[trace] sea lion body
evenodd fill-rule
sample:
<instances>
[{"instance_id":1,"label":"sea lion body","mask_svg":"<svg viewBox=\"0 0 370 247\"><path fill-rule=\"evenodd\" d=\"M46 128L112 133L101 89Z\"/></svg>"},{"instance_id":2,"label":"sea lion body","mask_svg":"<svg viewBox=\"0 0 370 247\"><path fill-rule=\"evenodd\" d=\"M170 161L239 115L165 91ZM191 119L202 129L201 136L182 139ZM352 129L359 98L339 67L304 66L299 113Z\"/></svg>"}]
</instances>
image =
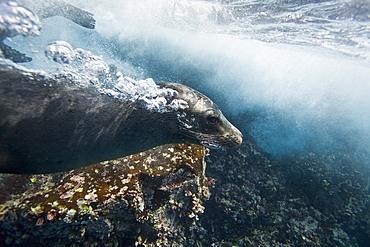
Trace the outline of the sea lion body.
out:
<instances>
[{"instance_id":1,"label":"sea lion body","mask_svg":"<svg viewBox=\"0 0 370 247\"><path fill-rule=\"evenodd\" d=\"M45 72L32 71L13 63L9 60L0 59L0 172L7 173L24 173L28 174L57 172L69 170L103 161L117 158L143 151L161 144L176 143L190 143L201 144L211 147L236 147L242 142L242 134L228 122L214 103L205 96L194 90L183 85L172 83L160 83L157 87L170 88L177 91L175 95L168 96L168 102L183 101L187 105L171 111L159 112L145 108L140 101L120 100L97 91L95 87L80 87L68 79L51 77Z\"/></svg>"}]
</instances>

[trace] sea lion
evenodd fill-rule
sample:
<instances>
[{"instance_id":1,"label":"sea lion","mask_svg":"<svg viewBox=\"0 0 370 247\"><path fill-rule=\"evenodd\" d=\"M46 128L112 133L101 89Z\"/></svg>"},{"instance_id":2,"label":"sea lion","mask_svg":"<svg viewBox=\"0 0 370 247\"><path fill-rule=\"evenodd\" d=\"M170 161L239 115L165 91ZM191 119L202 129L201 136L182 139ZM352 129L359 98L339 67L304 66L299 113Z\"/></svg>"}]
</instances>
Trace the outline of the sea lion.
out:
<instances>
[{"instance_id":1,"label":"sea lion","mask_svg":"<svg viewBox=\"0 0 370 247\"><path fill-rule=\"evenodd\" d=\"M62 16L82 26L93 30L95 26L95 20L92 14L86 11L64 2L65 1L53 0L38 1L26 0L10 1L4 0L0 0L0 55L13 61L18 63L31 61L33 59L3 43L3 40L8 37L13 37L17 35L21 35L25 36L30 35L39 35L41 28L41 23L39 19L42 19L54 16Z\"/></svg>"},{"instance_id":2,"label":"sea lion","mask_svg":"<svg viewBox=\"0 0 370 247\"><path fill-rule=\"evenodd\" d=\"M42 71L29 70L6 59L0 59L0 173L21 173L26 174L49 173L69 170L107 160L113 159L140 152L162 144L179 143L201 144L211 148L227 148L236 147L242 143L242 133L226 119L215 103L202 94L184 85L173 83L159 83L155 85L155 91L149 97L143 97L138 94L134 97L117 97L109 93L103 93L93 86L84 86L78 85L68 76L57 77ZM124 90L118 86L116 91Z\"/></svg>"}]
</instances>

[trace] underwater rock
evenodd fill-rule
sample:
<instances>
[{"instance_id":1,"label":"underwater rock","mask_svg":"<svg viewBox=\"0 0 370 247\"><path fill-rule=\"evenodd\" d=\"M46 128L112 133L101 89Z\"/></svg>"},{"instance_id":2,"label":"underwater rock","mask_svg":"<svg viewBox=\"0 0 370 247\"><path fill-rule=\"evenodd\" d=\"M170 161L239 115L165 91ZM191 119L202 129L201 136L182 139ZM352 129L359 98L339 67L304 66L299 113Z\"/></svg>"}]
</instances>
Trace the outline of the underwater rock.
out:
<instances>
[{"instance_id":1,"label":"underwater rock","mask_svg":"<svg viewBox=\"0 0 370 247\"><path fill-rule=\"evenodd\" d=\"M207 157L207 169L206 174L216 179L216 185L211 189L212 197L204 203L205 213L200 216L201 226L208 232L207 239L211 239L214 246L342 246L367 246L370 240L369 179L370 175L368 157L363 156L361 152L354 152L348 148L342 152L334 153L323 151L319 154L315 153L299 154L287 156L280 160L274 160L253 145L246 143L236 150L222 151L212 151L211 155Z\"/></svg>"},{"instance_id":2,"label":"underwater rock","mask_svg":"<svg viewBox=\"0 0 370 247\"><path fill-rule=\"evenodd\" d=\"M206 158L208 150L202 146L176 145L161 146L143 153L64 173L30 176L21 175L3 176L0 190L1 208L0 234L1 244L7 246L38 245L53 246L149 246L342 246L366 246L370 240L369 173L366 163L356 162L362 159L354 154L343 153L335 155L329 153L298 155L276 160L249 143L243 143L240 148L232 150L215 150ZM207 161L207 178L204 174L205 160Z\"/></svg>"},{"instance_id":3,"label":"underwater rock","mask_svg":"<svg viewBox=\"0 0 370 247\"><path fill-rule=\"evenodd\" d=\"M7 246L72 246L83 246L87 243L91 246L158 246L170 246L188 241L187 236L202 228L198 227L198 216L204 209L202 202L210 197L207 180L204 174L205 166L204 159L208 152L205 147L196 145L179 144L160 146L145 152L119 159L105 162L67 172L44 175L3 175L1 182L1 195L2 203L0 207L0 246Z\"/></svg>"}]
</instances>

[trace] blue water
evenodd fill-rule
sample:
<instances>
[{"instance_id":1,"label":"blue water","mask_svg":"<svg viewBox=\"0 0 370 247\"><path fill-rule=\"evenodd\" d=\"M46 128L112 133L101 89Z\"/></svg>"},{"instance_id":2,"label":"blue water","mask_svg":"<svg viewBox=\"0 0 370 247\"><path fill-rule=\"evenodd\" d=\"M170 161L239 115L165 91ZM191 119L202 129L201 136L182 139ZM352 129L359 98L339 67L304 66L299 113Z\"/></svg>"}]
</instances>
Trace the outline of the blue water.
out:
<instances>
[{"instance_id":1,"label":"blue water","mask_svg":"<svg viewBox=\"0 0 370 247\"><path fill-rule=\"evenodd\" d=\"M97 30L88 30L60 17L53 17L42 21L43 27L41 35L37 37L15 37L5 42L33 57L34 61L24 66L47 70L56 70L55 65L46 59L43 52L48 43L55 40L66 40L74 46L92 51L97 55L102 55L106 62L114 65L125 75L138 79L152 78L156 81L173 81L192 86L207 95L218 104L228 118L247 136L265 151L276 157L297 153L328 151L335 152L370 152L370 0L292 1L287 0L273 1L241 1L225 0L221 1L169 0L125 0L108 3L96 0L75 0L70 2L94 13L97 21Z\"/></svg>"}]
</instances>

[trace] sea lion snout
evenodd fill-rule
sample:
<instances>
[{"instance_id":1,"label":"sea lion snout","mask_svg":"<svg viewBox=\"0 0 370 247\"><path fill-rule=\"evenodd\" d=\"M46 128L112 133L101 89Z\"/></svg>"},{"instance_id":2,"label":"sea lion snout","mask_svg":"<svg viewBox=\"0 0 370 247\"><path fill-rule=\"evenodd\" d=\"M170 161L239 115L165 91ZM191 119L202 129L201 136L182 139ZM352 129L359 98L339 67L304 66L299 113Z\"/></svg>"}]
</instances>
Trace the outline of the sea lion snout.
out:
<instances>
[{"instance_id":1,"label":"sea lion snout","mask_svg":"<svg viewBox=\"0 0 370 247\"><path fill-rule=\"evenodd\" d=\"M235 148L241 145L243 141L243 135L235 126L230 123L218 108L217 109L218 114L219 118L219 124L215 126L215 128L213 131L213 138L211 138L212 135L209 136L209 139L213 139L212 144L217 148Z\"/></svg>"},{"instance_id":2,"label":"sea lion snout","mask_svg":"<svg viewBox=\"0 0 370 247\"><path fill-rule=\"evenodd\" d=\"M235 148L241 145L243 141L243 136L241 132L235 127L228 122L227 122L230 126L224 133L223 135L212 134L206 135L199 135L199 137L201 144L212 149L229 148ZM226 118L225 121L227 121Z\"/></svg>"},{"instance_id":3,"label":"sea lion snout","mask_svg":"<svg viewBox=\"0 0 370 247\"><path fill-rule=\"evenodd\" d=\"M243 135L237 128L233 126L233 130L232 134L226 136L227 141L224 145L225 147L230 148L235 148L241 145L243 141Z\"/></svg>"}]
</instances>

